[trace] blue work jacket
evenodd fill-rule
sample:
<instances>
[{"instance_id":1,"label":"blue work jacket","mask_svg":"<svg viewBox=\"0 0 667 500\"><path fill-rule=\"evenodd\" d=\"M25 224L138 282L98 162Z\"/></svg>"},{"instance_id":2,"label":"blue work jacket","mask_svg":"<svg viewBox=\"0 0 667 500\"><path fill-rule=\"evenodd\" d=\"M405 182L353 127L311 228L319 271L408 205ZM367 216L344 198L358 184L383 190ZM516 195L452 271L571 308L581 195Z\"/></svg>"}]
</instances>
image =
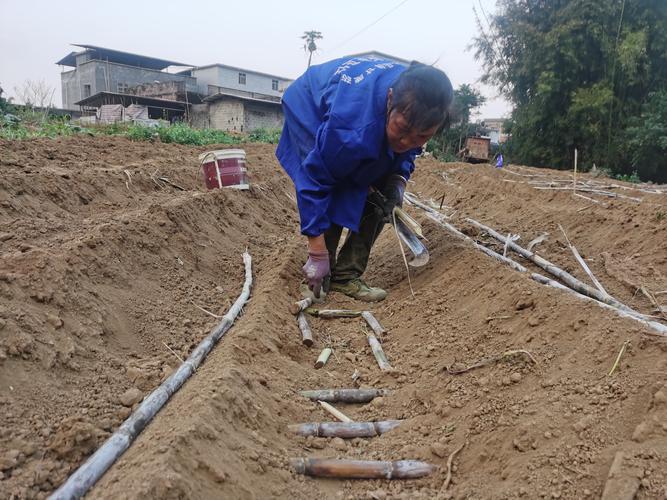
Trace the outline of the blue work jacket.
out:
<instances>
[{"instance_id":1,"label":"blue work jacket","mask_svg":"<svg viewBox=\"0 0 667 500\"><path fill-rule=\"evenodd\" d=\"M283 97L284 125L276 156L295 184L302 234L310 236L322 235L333 223L357 232L370 185L381 188L388 175L397 173L408 179L414 168L414 157L421 152L420 147L398 155L392 152L386 139L387 100L388 90L406 67L395 62L373 57L348 57L313 66L289 86Z\"/></svg>"}]
</instances>

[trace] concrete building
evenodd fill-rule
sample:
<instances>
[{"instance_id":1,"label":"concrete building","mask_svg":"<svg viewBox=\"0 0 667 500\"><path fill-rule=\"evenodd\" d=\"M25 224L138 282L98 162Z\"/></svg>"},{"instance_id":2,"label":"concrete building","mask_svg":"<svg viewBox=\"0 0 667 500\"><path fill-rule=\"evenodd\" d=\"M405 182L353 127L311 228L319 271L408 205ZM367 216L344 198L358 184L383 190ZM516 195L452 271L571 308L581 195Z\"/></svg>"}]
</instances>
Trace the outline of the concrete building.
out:
<instances>
[{"instance_id":1,"label":"concrete building","mask_svg":"<svg viewBox=\"0 0 667 500\"><path fill-rule=\"evenodd\" d=\"M506 119L498 118L488 118L483 120L484 125L489 131L489 136L492 144L501 144L507 141L508 136L503 130L503 126Z\"/></svg>"},{"instance_id":2,"label":"concrete building","mask_svg":"<svg viewBox=\"0 0 667 500\"><path fill-rule=\"evenodd\" d=\"M80 107L75 103L101 92L126 94L130 88L143 84L158 82L183 82L189 92L197 92L197 80L187 74L169 73L165 71L168 67L176 66L181 67L190 65L156 58L138 55L91 45L74 45L85 50L77 52L72 52L56 63L73 69L61 72L62 98L63 108L74 110Z\"/></svg>"},{"instance_id":3,"label":"concrete building","mask_svg":"<svg viewBox=\"0 0 667 500\"><path fill-rule=\"evenodd\" d=\"M236 90L263 96L272 96L280 98L287 87L292 81L288 78L222 64L215 64L193 68L180 73L196 78L198 92L204 95L209 95L228 90Z\"/></svg>"},{"instance_id":4,"label":"concrete building","mask_svg":"<svg viewBox=\"0 0 667 500\"><path fill-rule=\"evenodd\" d=\"M204 98L202 104L192 106L191 119L193 126L200 128L212 128L229 131L246 132L262 128L268 129L273 128L281 128L283 124L283 115L280 97L236 90L219 88L219 91Z\"/></svg>"},{"instance_id":5,"label":"concrete building","mask_svg":"<svg viewBox=\"0 0 667 500\"><path fill-rule=\"evenodd\" d=\"M170 121L189 120L194 126L215 128L223 130L244 132L262 128L278 128L282 126L283 118L280 103L282 94L292 80L287 78L228 65L216 64L198 67L176 62L89 45L75 45L85 50L71 53L56 63L73 69L61 73L63 108L71 110L79 109L89 116L98 115L102 106L122 106L139 105L146 106L150 119L162 119ZM177 65L188 69L170 73L165 70Z\"/></svg>"}]
</instances>

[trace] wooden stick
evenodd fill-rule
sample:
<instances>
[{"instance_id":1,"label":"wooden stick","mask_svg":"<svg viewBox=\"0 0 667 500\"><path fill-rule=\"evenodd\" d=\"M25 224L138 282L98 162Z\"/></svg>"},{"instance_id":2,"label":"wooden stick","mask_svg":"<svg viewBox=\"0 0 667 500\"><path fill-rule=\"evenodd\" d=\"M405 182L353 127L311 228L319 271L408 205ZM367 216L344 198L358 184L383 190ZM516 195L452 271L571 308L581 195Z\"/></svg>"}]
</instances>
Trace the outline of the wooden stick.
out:
<instances>
[{"instance_id":1,"label":"wooden stick","mask_svg":"<svg viewBox=\"0 0 667 500\"><path fill-rule=\"evenodd\" d=\"M414 460L384 461L341 460L331 459L304 458L296 458L289 461L297 474L302 474L317 477L356 479L414 479L424 477L433 473L437 467L428 463Z\"/></svg>"},{"instance_id":2,"label":"wooden stick","mask_svg":"<svg viewBox=\"0 0 667 500\"><path fill-rule=\"evenodd\" d=\"M448 458L447 463L447 474L444 482L441 488L441 492L445 491L448 487L451 481L452 474L452 465L454 457L466 446L466 440L457 449L452 452Z\"/></svg>"},{"instance_id":3,"label":"wooden stick","mask_svg":"<svg viewBox=\"0 0 667 500\"><path fill-rule=\"evenodd\" d=\"M194 301L190 300L190 301L194 306L202 311L207 314L217 319L219 319L223 317L215 314L194 303Z\"/></svg>"},{"instance_id":4,"label":"wooden stick","mask_svg":"<svg viewBox=\"0 0 667 500\"><path fill-rule=\"evenodd\" d=\"M307 297L302 300L289 305L289 312L294 315L296 315L312 305L313 301L312 297Z\"/></svg>"},{"instance_id":5,"label":"wooden stick","mask_svg":"<svg viewBox=\"0 0 667 500\"><path fill-rule=\"evenodd\" d=\"M318 401L322 408L324 409L332 415L337 418L342 422L348 423L353 422L353 420L334 407L330 404L326 402L322 401Z\"/></svg>"},{"instance_id":6,"label":"wooden stick","mask_svg":"<svg viewBox=\"0 0 667 500\"><path fill-rule=\"evenodd\" d=\"M574 193L574 196L576 196L580 198L585 199L589 201L597 204L602 203L598 200L596 200L592 198L582 195L578 193Z\"/></svg>"},{"instance_id":7,"label":"wooden stick","mask_svg":"<svg viewBox=\"0 0 667 500\"><path fill-rule=\"evenodd\" d=\"M381 325L375 317L370 311L363 311L361 315L374 332L376 335L380 336L385 335L386 331Z\"/></svg>"},{"instance_id":8,"label":"wooden stick","mask_svg":"<svg viewBox=\"0 0 667 500\"><path fill-rule=\"evenodd\" d=\"M389 363L383 350L381 345L376 337L372 334L368 333L367 338L369 344L381 370L386 371L391 370L392 368Z\"/></svg>"},{"instance_id":9,"label":"wooden stick","mask_svg":"<svg viewBox=\"0 0 667 500\"><path fill-rule=\"evenodd\" d=\"M573 254L575 258L593 282L597 289L606 296L611 297L601 284L596 278L584 260L581 256L576 248L570 241L564 229L559 223L558 226L563 234L569 247Z\"/></svg>"},{"instance_id":10,"label":"wooden stick","mask_svg":"<svg viewBox=\"0 0 667 500\"><path fill-rule=\"evenodd\" d=\"M542 233L541 235L535 238L529 242L527 246L526 245L527 250L532 251L533 248L537 245L543 242L548 239L548 237L549 233Z\"/></svg>"},{"instance_id":11,"label":"wooden stick","mask_svg":"<svg viewBox=\"0 0 667 500\"><path fill-rule=\"evenodd\" d=\"M616 193L602 190L598 190L590 188L581 188L580 186L579 191L584 192L615 198L619 198L626 199L637 202L641 202L643 199L623 195ZM571 187L559 187L537 186L532 187L537 190L549 190L564 191L568 191L572 189Z\"/></svg>"},{"instance_id":12,"label":"wooden stick","mask_svg":"<svg viewBox=\"0 0 667 500\"><path fill-rule=\"evenodd\" d=\"M401 420L386 420L388 421L368 422L317 422L289 425L288 429L292 432L301 436L328 437L339 437L345 439L350 439L358 437L375 437L390 431L401 424Z\"/></svg>"},{"instance_id":13,"label":"wooden stick","mask_svg":"<svg viewBox=\"0 0 667 500\"><path fill-rule=\"evenodd\" d=\"M320 309L309 307L304 310L304 312L313 316L327 319L338 318L349 318L358 317L362 315L362 311L346 310L340 310Z\"/></svg>"},{"instance_id":14,"label":"wooden stick","mask_svg":"<svg viewBox=\"0 0 667 500\"><path fill-rule=\"evenodd\" d=\"M316 368L314 369L319 369L323 367L327 362L332 352L333 352L331 348L327 347L322 350L314 366Z\"/></svg>"},{"instance_id":15,"label":"wooden stick","mask_svg":"<svg viewBox=\"0 0 667 500\"><path fill-rule=\"evenodd\" d=\"M623 344L611 369L609 373L608 372L608 376L611 376L614 372L618 366L621 358L630 342L629 340L626 340Z\"/></svg>"},{"instance_id":16,"label":"wooden stick","mask_svg":"<svg viewBox=\"0 0 667 500\"><path fill-rule=\"evenodd\" d=\"M300 312L297 318L299 328L302 334L302 342L305 346L310 347L313 345L313 341L312 332L309 326L304 313Z\"/></svg>"},{"instance_id":17,"label":"wooden stick","mask_svg":"<svg viewBox=\"0 0 667 500\"><path fill-rule=\"evenodd\" d=\"M159 180L181 191L185 191L186 189L172 182L166 177L162 176L164 177L159 177Z\"/></svg>"},{"instance_id":18,"label":"wooden stick","mask_svg":"<svg viewBox=\"0 0 667 500\"><path fill-rule=\"evenodd\" d=\"M639 289L648 299L656 309L656 310L662 319L667 320L667 316L666 309L660 305L655 297L646 287L642 285Z\"/></svg>"},{"instance_id":19,"label":"wooden stick","mask_svg":"<svg viewBox=\"0 0 667 500\"><path fill-rule=\"evenodd\" d=\"M376 389L370 388L368 389L334 389L310 390L300 391L301 395L313 401L324 401L332 403L338 402L345 403L358 403L362 404L367 403L378 397L383 397L389 395L390 391L386 389Z\"/></svg>"},{"instance_id":20,"label":"wooden stick","mask_svg":"<svg viewBox=\"0 0 667 500\"><path fill-rule=\"evenodd\" d=\"M453 365L447 366L447 372L452 375L462 374L471 370L489 365L498 361L512 357L518 354L525 354L533 363L537 365L537 362L533 355L527 350L520 349L518 350L510 350L502 353L502 354L486 358L470 366L459 368Z\"/></svg>"},{"instance_id":21,"label":"wooden stick","mask_svg":"<svg viewBox=\"0 0 667 500\"><path fill-rule=\"evenodd\" d=\"M163 341L163 345L182 363L184 363L184 360L168 345Z\"/></svg>"},{"instance_id":22,"label":"wooden stick","mask_svg":"<svg viewBox=\"0 0 667 500\"><path fill-rule=\"evenodd\" d=\"M576 188L577 168L578 152L577 148L575 148L574 153L574 169L573 182L573 186L572 188L574 193L576 194Z\"/></svg>"}]
</instances>

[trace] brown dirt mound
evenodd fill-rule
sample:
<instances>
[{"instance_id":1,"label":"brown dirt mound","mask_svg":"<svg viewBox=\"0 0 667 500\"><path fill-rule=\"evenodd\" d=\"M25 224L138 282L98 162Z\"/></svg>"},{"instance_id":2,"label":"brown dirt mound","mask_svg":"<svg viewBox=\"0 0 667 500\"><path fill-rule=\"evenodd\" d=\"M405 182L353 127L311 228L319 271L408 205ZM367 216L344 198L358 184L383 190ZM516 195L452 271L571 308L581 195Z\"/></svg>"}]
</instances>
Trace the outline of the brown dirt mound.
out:
<instances>
[{"instance_id":1,"label":"brown dirt mound","mask_svg":"<svg viewBox=\"0 0 667 500\"><path fill-rule=\"evenodd\" d=\"M222 315L239 293L243 278L241 252L247 246L254 259L255 286L244 314L203 365L89 495L93 498L596 498L602 494L614 456L613 491L628 489L639 498L663 498L667 479L667 342L646 335L642 326L563 292L543 287L447 235L411 208L424 225L432 262L411 274L416 296L411 295L393 233L385 231L372 256L367 279L390 290L390 299L371 308L387 330L384 349L396 371L380 373L367 345L361 320L311 320L317 343L310 350L301 345L299 331L286 306L298 296L299 269L305 255L290 184L267 145L245 144L254 188L249 192L203 190L196 157L204 148L130 142L122 138L79 138L0 143L0 249L0 404L4 420L0 435L0 497L42 498L60 484L120 424L140 398L158 385L218 322L193 304ZM518 168L509 171L421 159L410 190L443 203L453 222L478 239L491 241L463 221L468 215L505 233L520 233L524 244L545 231L551 235L537 250L586 282L556 225L561 224L608 291L638 310L652 315L655 307L640 286L665 305L667 285L667 228L665 196L629 190L620 191L643 200L609 199L597 204L564 192L535 190L526 174L563 178L564 173ZM403 418L403 426L379 438L347 441L292 437L286 426L297 422L331 420L320 408L297 395L300 389L352 386L355 369L361 385L393 389L391 395L363 406L340 406L353 420ZM286 463L293 456L346 457L360 459L424 459L441 467L432 477L410 482L315 480L294 475ZM455 376L446 367L467 365L510 349L528 349L539 364L518 356ZM466 441L466 447L457 455L450 489L441 493L448 455ZM336 353L323 370L313 370L314 361L323 345L332 344ZM631 340L615 375L607 375L624 341ZM359 308L358 304L333 293L329 305ZM160 175L187 189L182 192L154 181Z\"/></svg>"}]
</instances>

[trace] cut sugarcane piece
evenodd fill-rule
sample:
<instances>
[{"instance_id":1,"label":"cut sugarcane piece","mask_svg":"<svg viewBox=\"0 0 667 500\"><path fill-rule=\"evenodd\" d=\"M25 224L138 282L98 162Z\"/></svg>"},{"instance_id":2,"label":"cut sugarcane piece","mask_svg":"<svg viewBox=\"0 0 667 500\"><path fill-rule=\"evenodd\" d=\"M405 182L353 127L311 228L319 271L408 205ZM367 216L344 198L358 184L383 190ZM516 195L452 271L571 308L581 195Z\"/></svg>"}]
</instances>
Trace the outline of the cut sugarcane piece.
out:
<instances>
[{"instance_id":1,"label":"cut sugarcane piece","mask_svg":"<svg viewBox=\"0 0 667 500\"><path fill-rule=\"evenodd\" d=\"M381 370L388 371L392 369L392 368L388 361L380 343L376 337L372 334L368 333L367 338L369 344L372 350L374 356Z\"/></svg>"},{"instance_id":2,"label":"cut sugarcane piece","mask_svg":"<svg viewBox=\"0 0 667 500\"><path fill-rule=\"evenodd\" d=\"M289 305L289 309L290 313L294 315L298 315L302 311L312 305L313 301L312 297L308 297Z\"/></svg>"},{"instance_id":3,"label":"cut sugarcane piece","mask_svg":"<svg viewBox=\"0 0 667 500\"><path fill-rule=\"evenodd\" d=\"M367 403L378 397L384 397L389 395L389 391L385 389L366 388L362 389L345 388L341 389L331 389L309 390L300 391L301 395L313 401L323 401L331 403L339 402L346 403Z\"/></svg>"},{"instance_id":4,"label":"cut sugarcane piece","mask_svg":"<svg viewBox=\"0 0 667 500\"><path fill-rule=\"evenodd\" d=\"M305 346L310 347L313 345L313 341L312 332L309 326L304 313L300 312L297 317L298 325L300 330L302 334L302 342Z\"/></svg>"},{"instance_id":5,"label":"cut sugarcane piece","mask_svg":"<svg viewBox=\"0 0 667 500\"><path fill-rule=\"evenodd\" d=\"M388 421L366 422L315 422L291 425L287 426L289 430L301 436L328 437L339 437L345 439L350 439L360 437L375 437L390 431L400 425L401 421L397 420L386 420Z\"/></svg>"},{"instance_id":6,"label":"cut sugarcane piece","mask_svg":"<svg viewBox=\"0 0 667 500\"><path fill-rule=\"evenodd\" d=\"M376 335L380 336L385 335L386 331L374 316L371 311L362 311L362 316L368 324L372 329Z\"/></svg>"},{"instance_id":7,"label":"cut sugarcane piece","mask_svg":"<svg viewBox=\"0 0 667 500\"><path fill-rule=\"evenodd\" d=\"M333 351L331 348L327 347L322 350L314 365L315 369L319 369L323 367L327 362L330 356Z\"/></svg>"},{"instance_id":8,"label":"cut sugarcane piece","mask_svg":"<svg viewBox=\"0 0 667 500\"><path fill-rule=\"evenodd\" d=\"M313 316L327 319L338 318L350 318L362 316L361 315L363 311L359 311L342 309L339 310L335 309L320 309L312 307L308 307L303 311L306 313Z\"/></svg>"},{"instance_id":9,"label":"cut sugarcane piece","mask_svg":"<svg viewBox=\"0 0 667 500\"><path fill-rule=\"evenodd\" d=\"M303 458L295 458L290 460L291 465L297 474L302 474L317 477L356 479L414 479L428 476L437 469L434 465L424 462L414 460L384 461L370 461L338 459Z\"/></svg>"}]
</instances>

